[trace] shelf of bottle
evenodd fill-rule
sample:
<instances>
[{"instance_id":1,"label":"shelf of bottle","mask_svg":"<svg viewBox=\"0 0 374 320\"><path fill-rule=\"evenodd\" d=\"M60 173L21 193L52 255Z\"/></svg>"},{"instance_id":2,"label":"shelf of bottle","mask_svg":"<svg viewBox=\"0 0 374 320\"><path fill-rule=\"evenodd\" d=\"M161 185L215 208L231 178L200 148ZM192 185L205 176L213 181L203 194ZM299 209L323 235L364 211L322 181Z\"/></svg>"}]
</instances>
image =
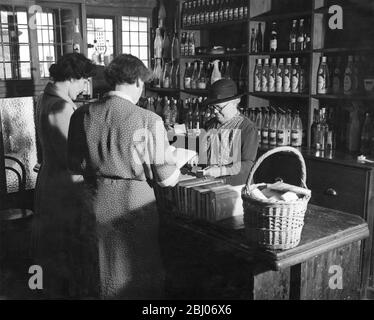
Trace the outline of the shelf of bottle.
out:
<instances>
[{"instance_id":1,"label":"shelf of bottle","mask_svg":"<svg viewBox=\"0 0 374 320\"><path fill-rule=\"evenodd\" d=\"M291 55L293 56L298 55L296 56L302 55L306 55L311 53L313 51L309 50L298 51L300 50L296 51L284 51L266 52L253 52L248 55L253 56L291 56Z\"/></svg>"},{"instance_id":2,"label":"shelf of bottle","mask_svg":"<svg viewBox=\"0 0 374 320\"><path fill-rule=\"evenodd\" d=\"M313 52L316 53L341 53L360 52L374 52L374 47L357 47L353 46L348 48L347 47L335 48L326 48L314 49Z\"/></svg>"},{"instance_id":3,"label":"shelf of bottle","mask_svg":"<svg viewBox=\"0 0 374 320\"><path fill-rule=\"evenodd\" d=\"M193 95L204 96L208 95L208 90L206 89L181 89L180 91L185 93Z\"/></svg>"},{"instance_id":4,"label":"shelf of bottle","mask_svg":"<svg viewBox=\"0 0 374 320\"><path fill-rule=\"evenodd\" d=\"M260 21L258 22L267 21L271 21L284 20L309 16L311 16L313 12L312 10L303 10L305 11L291 12L279 13L269 12L255 16L249 19L252 21Z\"/></svg>"},{"instance_id":5,"label":"shelf of bottle","mask_svg":"<svg viewBox=\"0 0 374 320\"><path fill-rule=\"evenodd\" d=\"M342 10L347 10L347 12L350 11L359 9L359 8L357 4L344 4L340 3L339 5L344 9ZM322 6L324 7L316 8L314 11L314 13L319 14L328 14L329 12L330 6Z\"/></svg>"},{"instance_id":6,"label":"shelf of bottle","mask_svg":"<svg viewBox=\"0 0 374 320\"><path fill-rule=\"evenodd\" d=\"M196 30L209 29L223 27L232 25L236 25L246 23L250 22L249 21L249 19L242 19L240 20L236 20L219 22L217 23L203 24L186 26L182 25L182 30Z\"/></svg>"},{"instance_id":7,"label":"shelf of bottle","mask_svg":"<svg viewBox=\"0 0 374 320\"><path fill-rule=\"evenodd\" d=\"M146 86L146 90L154 92L167 93L178 93L179 91L179 89L177 88L160 88L156 87Z\"/></svg>"},{"instance_id":8,"label":"shelf of bottle","mask_svg":"<svg viewBox=\"0 0 374 320\"><path fill-rule=\"evenodd\" d=\"M317 95L312 95L312 98L319 99L341 100L367 100L374 101L374 94L370 95L354 95L334 94L315 94Z\"/></svg>"},{"instance_id":9,"label":"shelf of bottle","mask_svg":"<svg viewBox=\"0 0 374 320\"><path fill-rule=\"evenodd\" d=\"M265 98L309 98L309 95L306 93L287 93L269 92L250 92L249 95Z\"/></svg>"},{"instance_id":10,"label":"shelf of bottle","mask_svg":"<svg viewBox=\"0 0 374 320\"><path fill-rule=\"evenodd\" d=\"M192 55L182 56L179 58L184 59L209 59L222 58L226 58L243 57L248 55L248 53L244 52L232 52L234 53L216 54L210 54Z\"/></svg>"}]
</instances>

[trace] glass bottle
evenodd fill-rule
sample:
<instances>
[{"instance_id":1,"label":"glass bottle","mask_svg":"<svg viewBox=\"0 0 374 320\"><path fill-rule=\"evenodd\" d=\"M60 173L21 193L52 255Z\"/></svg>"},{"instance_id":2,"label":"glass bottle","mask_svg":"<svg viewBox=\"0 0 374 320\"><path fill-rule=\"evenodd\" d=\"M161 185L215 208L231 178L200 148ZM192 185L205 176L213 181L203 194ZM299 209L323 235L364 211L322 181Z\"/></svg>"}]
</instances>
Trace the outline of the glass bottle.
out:
<instances>
[{"instance_id":1,"label":"glass bottle","mask_svg":"<svg viewBox=\"0 0 374 320\"><path fill-rule=\"evenodd\" d=\"M275 110L272 110L270 118L269 129L269 144L271 147L275 147L277 143L277 112L276 114Z\"/></svg>"},{"instance_id":2,"label":"glass bottle","mask_svg":"<svg viewBox=\"0 0 374 320\"><path fill-rule=\"evenodd\" d=\"M258 131L258 136L260 145L262 142L261 143L262 136L262 130L261 132L263 120L262 116L262 112L261 109L258 109L258 111L256 115L255 124Z\"/></svg>"},{"instance_id":3,"label":"glass bottle","mask_svg":"<svg viewBox=\"0 0 374 320\"><path fill-rule=\"evenodd\" d=\"M268 108L265 112L263 119L261 130L261 144L265 146L269 144L269 136L270 118L269 112Z\"/></svg>"},{"instance_id":4,"label":"glass bottle","mask_svg":"<svg viewBox=\"0 0 374 320\"><path fill-rule=\"evenodd\" d=\"M244 58L243 60L240 67L239 74L239 83L238 87L241 92L245 92L246 90L246 80L247 68Z\"/></svg>"},{"instance_id":5,"label":"glass bottle","mask_svg":"<svg viewBox=\"0 0 374 320\"><path fill-rule=\"evenodd\" d=\"M212 84L217 81L221 79L222 77L222 75L219 69L219 60L215 60L214 62L213 60L213 69L211 77L211 79L210 83Z\"/></svg>"},{"instance_id":6,"label":"glass bottle","mask_svg":"<svg viewBox=\"0 0 374 320\"><path fill-rule=\"evenodd\" d=\"M296 51L297 45L296 46L297 40L297 30L296 28L297 20L293 20L292 25L292 26L289 38L289 51Z\"/></svg>"},{"instance_id":7,"label":"glass bottle","mask_svg":"<svg viewBox=\"0 0 374 320\"><path fill-rule=\"evenodd\" d=\"M162 99L161 97L157 97L155 110L157 115L160 115L158 116L163 117L163 110L162 103Z\"/></svg>"},{"instance_id":8,"label":"glass bottle","mask_svg":"<svg viewBox=\"0 0 374 320\"><path fill-rule=\"evenodd\" d=\"M276 76L275 91L278 93L282 93L283 91L283 83L285 66L284 65L284 59L280 57L277 69Z\"/></svg>"},{"instance_id":9,"label":"glass bottle","mask_svg":"<svg viewBox=\"0 0 374 320\"><path fill-rule=\"evenodd\" d=\"M225 64L224 72L223 70L222 73L222 78L225 79L232 79L232 70L231 65L229 60L227 60Z\"/></svg>"},{"instance_id":10,"label":"glass bottle","mask_svg":"<svg viewBox=\"0 0 374 320\"><path fill-rule=\"evenodd\" d=\"M291 140L292 122L292 114L290 110L287 110L286 117L286 145L290 146L291 144Z\"/></svg>"},{"instance_id":11,"label":"glass bottle","mask_svg":"<svg viewBox=\"0 0 374 320\"><path fill-rule=\"evenodd\" d=\"M196 60L194 63L192 76L191 79L191 89L197 89L198 77L199 70L198 66L198 62Z\"/></svg>"},{"instance_id":12,"label":"glass bottle","mask_svg":"<svg viewBox=\"0 0 374 320\"><path fill-rule=\"evenodd\" d=\"M98 65L99 63L100 65L100 59L98 50L97 45L97 41L95 38L94 43L94 51L92 55L92 58L91 58L94 63Z\"/></svg>"},{"instance_id":13,"label":"glass bottle","mask_svg":"<svg viewBox=\"0 0 374 320\"><path fill-rule=\"evenodd\" d=\"M360 153L363 155L369 155L370 153L370 146L373 132L372 131L372 123L370 115L370 113L366 111L364 123L362 128L361 135Z\"/></svg>"},{"instance_id":14,"label":"glass bottle","mask_svg":"<svg viewBox=\"0 0 374 320\"><path fill-rule=\"evenodd\" d=\"M264 64L262 68L261 86L261 91L264 92L268 92L269 90L269 84L268 82L270 69L269 64L269 59L267 58L264 59Z\"/></svg>"},{"instance_id":15,"label":"glass bottle","mask_svg":"<svg viewBox=\"0 0 374 320\"><path fill-rule=\"evenodd\" d=\"M287 58L286 63L286 65L284 69L283 86L283 92L286 93L290 93L291 91L291 77L292 69L291 58Z\"/></svg>"},{"instance_id":16,"label":"glass bottle","mask_svg":"<svg viewBox=\"0 0 374 320\"><path fill-rule=\"evenodd\" d=\"M191 62L187 62L186 65L184 76L184 88L187 89L191 89L191 82L193 70L193 66L192 66Z\"/></svg>"},{"instance_id":17,"label":"glass bottle","mask_svg":"<svg viewBox=\"0 0 374 320\"><path fill-rule=\"evenodd\" d=\"M287 141L286 140L286 117L284 111L280 113L279 114L279 118L277 126L277 137L276 142L277 146L285 146Z\"/></svg>"},{"instance_id":18,"label":"glass bottle","mask_svg":"<svg viewBox=\"0 0 374 320\"><path fill-rule=\"evenodd\" d=\"M314 109L313 122L311 126L311 147L315 149L317 149L318 133L318 127L317 127L319 123L319 113L318 109Z\"/></svg>"},{"instance_id":19,"label":"glass bottle","mask_svg":"<svg viewBox=\"0 0 374 320\"><path fill-rule=\"evenodd\" d=\"M261 85L262 79L262 59L256 59L256 66L254 72L254 91L257 92L261 92L262 88L262 83Z\"/></svg>"},{"instance_id":20,"label":"glass bottle","mask_svg":"<svg viewBox=\"0 0 374 320\"><path fill-rule=\"evenodd\" d=\"M169 33L167 32L165 32L163 41L162 56L164 59L169 60L171 56L171 51L170 40Z\"/></svg>"},{"instance_id":21,"label":"glass bottle","mask_svg":"<svg viewBox=\"0 0 374 320\"><path fill-rule=\"evenodd\" d=\"M300 19L299 26L299 28L297 38L297 50L302 51L304 50L304 46L305 40L304 35L305 37L304 28L304 19Z\"/></svg>"},{"instance_id":22,"label":"glass bottle","mask_svg":"<svg viewBox=\"0 0 374 320\"><path fill-rule=\"evenodd\" d=\"M173 98L171 99L170 110L171 115L170 120L170 125L173 126L177 123L178 115L178 109L177 100Z\"/></svg>"},{"instance_id":23,"label":"glass bottle","mask_svg":"<svg viewBox=\"0 0 374 320\"><path fill-rule=\"evenodd\" d=\"M161 32L160 28L157 28L156 30L156 34L154 42L154 54L156 59L161 58L162 58L163 38L162 40Z\"/></svg>"},{"instance_id":24,"label":"glass bottle","mask_svg":"<svg viewBox=\"0 0 374 320\"><path fill-rule=\"evenodd\" d=\"M195 41L194 32L191 32L190 35L188 43L188 55L193 56L195 55Z\"/></svg>"},{"instance_id":25,"label":"glass bottle","mask_svg":"<svg viewBox=\"0 0 374 320\"><path fill-rule=\"evenodd\" d=\"M342 85L342 79L341 62L341 58L339 55L335 61L333 74L332 85L332 91L334 94L338 94L341 93Z\"/></svg>"},{"instance_id":26,"label":"glass bottle","mask_svg":"<svg viewBox=\"0 0 374 320\"><path fill-rule=\"evenodd\" d=\"M163 117L165 126L167 130L169 130L171 126L171 115L170 102L168 98L166 96L164 100Z\"/></svg>"},{"instance_id":27,"label":"glass bottle","mask_svg":"<svg viewBox=\"0 0 374 320\"><path fill-rule=\"evenodd\" d=\"M350 55L348 58L348 62L344 73L344 94L349 95L351 95L353 92L353 70L354 66L353 65L353 56Z\"/></svg>"},{"instance_id":28,"label":"glass bottle","mask_svg":"<svg viewBox=\"0 0 374 320\"><path fill-rule=\"evenodd\" d=\"M175 28L174 35L172 40L171 51L171 57L172 61L175 61L179 59L180 57L180 46L178 36L178 34Z\"/></svg>"},{"instance_id":29,"label":"glass bottle","mask_svg":"<svg viewBox=\"0 0 374 320\"><path fill-rule=\"evenodd\" d=\"M207 79L206 69L204 64L202 60L200 63L198 79L197 86L198 89L206 89Z\"/></svg>"},{"instance_id":30,"label":"glass bottle","mask_svg":"<svg viewBox=\"0 0 374 320\"><path fill-rule=\"evenodd\" d=\"M295 61L293 66L292 67L291 87L291 92L294 93L299 93L300 91L300 73L299 58L295 58Z\"/></svg>"},{"instance_id":31,"label":"glass bottle","mask_svg":"<svg viewBox=\"0 0 374 320\"><path fill-rule=\"evenodd\" d=\"M270 70L269 68L268 86L268 91L271 92L275 92L275 87L276 77L277 71L276 58L272 58L271 63Z\"/></svg>"},{"instance_id":32,"label":"glass bottle","mask_svg":"<svg viewBox=\"0 0 374 320\"><path fill-rule=\"evenodd\" d=\"M214 23L215 19L216 3L216 1L215 0L211 0L210 2L209 13L209 23L212 24Z\"/></svg>"},{"instance_id":33,"label":"glass bottle","mask_svg":"<svg viewBox=\"0 0 374 320\"><path fill-rule=\"evenodd\" d=\"M299 85L299 89L300 93L304 93L307 92L308 86L308 80L305 63L305 59L303 58L302 57L302 62L300 66L300 72Z\"/></svg>"},{"instance_id":34,"label":"glass bottle","mask_svg":"<svg viewBox=\"0 0 374 320\"><path fill-rule=\"evenodd\" d=\"M299 111L296 111L296 113L292 124L291 137L291 146L296 147L301 147L302 145L302 136L303 128L301 120L299 115Z\"/></svg>"},{"instance_id":35,"label":"glass bottle","mask_svg":"<svg viewBox=\"0 0 374 320\"><path fill-rule=\"evenodd\" d=\"M256 53L257 51L257 46L256 33L254 28L252 28L250 40L250 49L251 53Z\"/></svg>"},{"instance_id":36,"label":"glass bottle","mask_svg":"<svg viewBox=\"0 0 374 320\"><path fill-rule=\"evenodd\" d=\"M164 5L163 0L160 0L160 4L158 12L158 27L160 28L164 28L165 26L166 14L166 10Z\"/></svg>"},{"instance_id":37,"label":"glass bottle","mask_svg":"<svg viewBox=\"0 0 374 320\"><path fill-rule=\"evenodd\" d=\"M224 16L225 4L225 0L220 0L219 13L219 21L217 22L223 22L224 20Z\"/></svg>"},{"instance_id":38,"label":"glass bottle","mask_svg":"<svg viewBox=\"0 0 374 320\"><path fill-rule=\"evenodd\" d=\"M75 21L74 27L74 31L72 35L73 52L75 52L80 53L81 49L80 51L82 41L82 37L79 28L79 18L76 18Z\"/></svg>"},{"instance_id":39,"label":"glass bottle","mask_svg":"<svg viewBox=\"0 0 374 320\"><path fill-rule=\"evenodd\" d=\"M329 92L327 91L328 85L328 79L329 73L327 63L327 58L328 57L324 56L322 58L321 56L321 61L318 69L317 76L317 94L326 94Z\"/></svg>"},{"instance_id":40,"label":"glass bottle","mask_svg":"<svg viewBox=\"0 0 374 320\"><path fill-rule=\"evenodd\" d=\"M170 88L171 86L171 79L170 68L170 64L169 62L164 64L164 68L162 80L162 88Z\"/></svg>"},{"instance_id":41,"label":"glass bottle","mask_svg":"<svg viewBox=\"0 0 374 320\"><path fill-rule=\"evenodd\" d=\"M271 29L270 46L270 52L274 52L277 51L278 45L278 40L277 27L276 22L273 22L272 25Z\"/></svg>"},{"instance_id":42,"label":"glass bottle","mask_svg":"<svg viewBox=\"0 0 374 320\"><path fill-rule=\"evenodd\" d=\"M161 59L156 59L155 63L155 67L153 73L153 79L154 87L159 88L161 88L162 72Z\"/></svg>"},{"instance_id":43,"label":"glass bottle","mask_svg":"<svg viewBox=\"0 0 374 320\"><path fill-rule=\"evenodd\" d=\"M188 2L183 2L182 5L181 15L182 19L182 27L186 27L187 26L187 22L188 6Z\"/></svg>"},{"instance_id":44,"label":"glass bottle","mask_svg":"<svg viewBox=\"0 0 374 320\"><path fill-rule=\"evenodd\" d=\"M180 66L178 62L179 61L177 61L173 63L173 66L171 74L171 79L172 88L180 89Z\"/></svg>"}]
</instances>

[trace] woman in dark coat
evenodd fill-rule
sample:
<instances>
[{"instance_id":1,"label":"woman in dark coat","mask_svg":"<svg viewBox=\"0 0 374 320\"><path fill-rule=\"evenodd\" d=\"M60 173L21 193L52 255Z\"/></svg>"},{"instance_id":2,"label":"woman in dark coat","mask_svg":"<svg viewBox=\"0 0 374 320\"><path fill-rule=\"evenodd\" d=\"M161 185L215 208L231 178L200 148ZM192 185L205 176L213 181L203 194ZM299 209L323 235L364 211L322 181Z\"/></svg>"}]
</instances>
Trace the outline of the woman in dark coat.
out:
<instances>
[{"instance_id":1,"label":"woman in dark coat","mask_svg":"<svg viewBox=\"0 0 374 320\"><path fill-rule=\"evenodd\" d=\"M157 182L162 186L176 185L180 172L175 156L175 149L169 145L163 122L159 116L152 112L141 108L136 105L142 93L144 84L150 77L151 73L138 58L131 55L120 55L113 60L106 70L107 79L115 88L104 101L77 110L72 117L69 133L69 161L71 169L84 175L86 181L90 183L93 191L93 205L96 217L99 247L100 287L101 299L154 299L161 298L163 293L163 274L158 239L158 217L152 185Z\"/></svg>"}]
</instances>

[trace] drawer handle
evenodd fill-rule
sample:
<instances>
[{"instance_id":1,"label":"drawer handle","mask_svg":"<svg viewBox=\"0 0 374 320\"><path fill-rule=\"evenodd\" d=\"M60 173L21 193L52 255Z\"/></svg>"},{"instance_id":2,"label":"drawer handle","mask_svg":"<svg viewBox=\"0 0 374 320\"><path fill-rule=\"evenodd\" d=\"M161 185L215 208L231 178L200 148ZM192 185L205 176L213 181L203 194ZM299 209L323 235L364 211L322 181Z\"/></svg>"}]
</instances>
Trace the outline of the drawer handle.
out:
<instances>
[{"instance_id":1,"label":"drawer handle","mask_svg":"<svg viewBox=\"0 0 374 320\"><path fill-rule=\"evenodd\" d=\"M338 195L337 191L332 188L328 188L325 192L326 195L330 196L334 196L334 197Z\"/></svg>"}]
</instances>

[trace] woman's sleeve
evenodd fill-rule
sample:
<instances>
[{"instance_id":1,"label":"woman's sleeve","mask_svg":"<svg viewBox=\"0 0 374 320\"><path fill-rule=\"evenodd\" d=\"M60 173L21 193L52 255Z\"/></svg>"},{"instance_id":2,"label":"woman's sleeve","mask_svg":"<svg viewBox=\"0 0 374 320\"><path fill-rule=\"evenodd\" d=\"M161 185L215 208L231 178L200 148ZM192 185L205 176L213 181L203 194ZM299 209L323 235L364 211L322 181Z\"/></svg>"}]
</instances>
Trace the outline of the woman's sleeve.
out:
<instances>
[{"instance_id":1,"label":"woman's sleeve","mask_svg":"<svg viewBox=\"0 0 374 320\"><path fill-rule=\"evenodd\" d=\"M175 147L170 146L164 124L161 118L157 116L151 118L150 133L151 133L150 138L148 141L148 145L151 161L151 166L154 179L159 185L164 187L169 186L174 186L178 182L180 171L177 165L177 160L175 156Z\"/></svg>"}]
</instances>

